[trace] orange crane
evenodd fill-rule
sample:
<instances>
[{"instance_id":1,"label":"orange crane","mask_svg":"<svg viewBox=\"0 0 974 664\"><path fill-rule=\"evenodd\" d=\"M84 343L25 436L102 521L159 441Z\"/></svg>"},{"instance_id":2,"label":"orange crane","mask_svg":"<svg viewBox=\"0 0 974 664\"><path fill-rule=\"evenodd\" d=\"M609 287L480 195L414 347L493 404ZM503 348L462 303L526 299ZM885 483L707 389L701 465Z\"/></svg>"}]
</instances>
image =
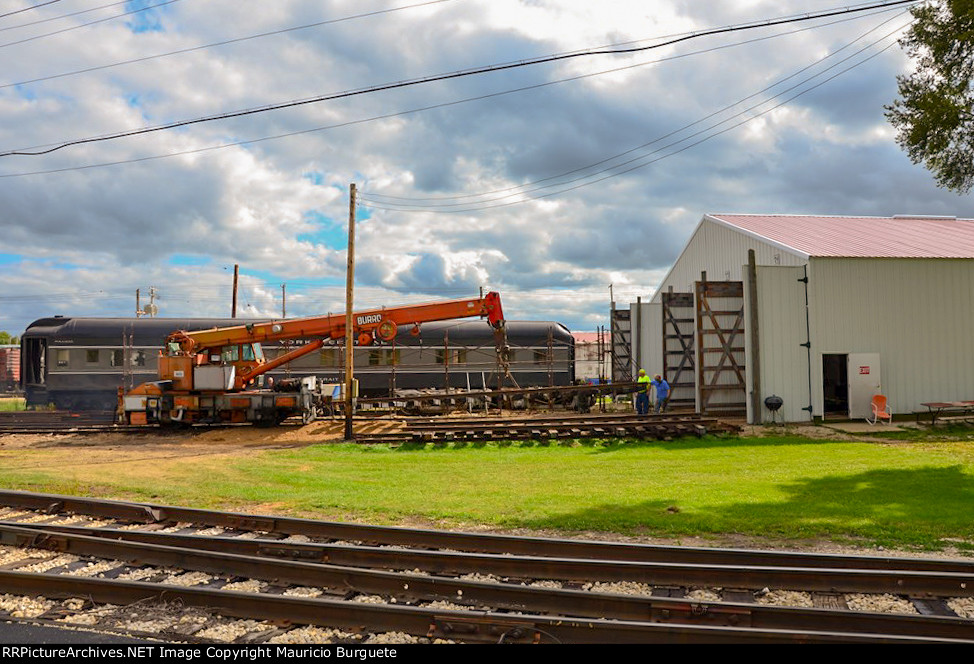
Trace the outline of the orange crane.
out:
<instances>
[{"instance_id":1,"label":"orange crane","mask_svg":"<svg viewBox=\"0 0 974 664\"><path fill-rule=\"evenodd\" d=\"M168 336L158 361L158 380L140 385L128 392L119 389L119 421L126 424L213 422L273 422L310 408L317 397L313 384L289 392L259 389L260 377L267 372L320 348L326 340L345 338L346 314L335 314L191 331L176 330ZM481 297L367 310L353 313L353 336L359 346L392 341L401 326L411 326L411 333L418 334L421 323L477 316L485 317L498 336L498 352L504 349L504 319L499 293L491 292ZM311 340L269 362L265 359L260 343L302 339Z\"/></svg>"}]
</instances>

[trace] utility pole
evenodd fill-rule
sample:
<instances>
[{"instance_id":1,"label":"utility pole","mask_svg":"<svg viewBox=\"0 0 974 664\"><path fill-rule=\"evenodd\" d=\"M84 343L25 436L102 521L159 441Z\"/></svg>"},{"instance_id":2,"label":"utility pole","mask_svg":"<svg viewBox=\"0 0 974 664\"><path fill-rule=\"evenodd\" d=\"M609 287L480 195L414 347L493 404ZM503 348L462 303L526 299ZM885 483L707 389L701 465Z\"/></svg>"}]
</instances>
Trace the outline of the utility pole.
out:
<instances>
[{"instance_id":1,"label":"utility pole","mask_svg":"<svg viewBox=\"0 0 974 664\"><path fill-rule=\"evenodd\" d=\"M344 439L348 441L353 440L353 425L352 400L354 352L353 325L352 317L353 307L354 267L354 235L356 192L356 185L352 182L350 190L349 224L348 237L347 260L346 308L345 352L346 356L345 365L345 416Z\"/></svg>"},{"instance_id":2,"label":"utility pole","mask_svg":"<svg viewBox=\"0 0 974 664\"><path fill-rule=\"evenodd\" d=\"M232 303L231 318L236 318L237 307L238 285L239 265L235 263L234 268L233 280L232 297Z\"/></svg>"},{"instance_id":3,"label":"utility pole","mask_svg":"<svg viewBox=\"0 0 974 664\"><path fill-rule=\"evenodd\" d=\"M140 289L136 289L136 316L137 318L141 317L142 313L143 313L141 309L140 302Z\"/></svg>"},{"instance_id":4,"label":"utility pole","mask_svg":"<svg viewBox=\"0 0 974 664\"><path fill-rule=\"evenodd\" d=\"M282 283L281 285L282 293L282 319L286 318L286 284ZM284 348L284 353L288 353L291 349L291 345L289 340L284 340L283 344ZM290 379L290 361L285 366L285 377Z\"/></svg>"}]
</instances>

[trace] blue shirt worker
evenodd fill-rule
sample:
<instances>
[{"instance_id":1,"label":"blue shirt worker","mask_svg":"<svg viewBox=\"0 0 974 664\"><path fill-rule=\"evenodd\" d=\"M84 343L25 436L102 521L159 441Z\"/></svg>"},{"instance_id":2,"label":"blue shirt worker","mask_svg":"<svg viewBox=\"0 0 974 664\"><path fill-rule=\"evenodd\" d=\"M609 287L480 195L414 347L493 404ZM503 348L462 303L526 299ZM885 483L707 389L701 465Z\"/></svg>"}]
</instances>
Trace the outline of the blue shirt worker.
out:
<instances>
[{"instance_id":1,"label":"blue shirt worker","mask_svg":"<svg viewBox=\"0 0 974 664\"><path fill-rule=\"evenodd\" d=\"M649 392L651 381L645 370L639 369L637 381L639 384L635 399L635 403L637 414L642 415L647 415L649 411Z\"/></svg>"},{"instance_id":2,"label":"blue shirt worker","mask_svg":"<svg viewBox=\"0 0 974 664\"><path fill-rule=\"evenodd\" d=\"M658 373L650 383L656 390L656 395L655 412L658 413L664 412L666 404L669 398L670 388L669 384Z\"/></svg>"}]
</instances>

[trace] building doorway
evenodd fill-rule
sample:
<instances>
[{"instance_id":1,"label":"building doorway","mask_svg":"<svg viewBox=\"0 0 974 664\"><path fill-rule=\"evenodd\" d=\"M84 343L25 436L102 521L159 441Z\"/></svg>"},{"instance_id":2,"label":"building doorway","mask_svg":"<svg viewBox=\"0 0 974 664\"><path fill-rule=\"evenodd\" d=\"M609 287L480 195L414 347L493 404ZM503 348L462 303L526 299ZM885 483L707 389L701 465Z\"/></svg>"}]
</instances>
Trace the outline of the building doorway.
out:
<instances>
[{"instance_id":1,"label":"building doorway","mask_svg":"<svg viewBox=\"0 0 974 664\"><path fill-rule=\"evenodd\" d=\"M845 418L849 416L849 400L847 354L823 354L823 370L824 418Z\"/></svg>"}]
</instances>

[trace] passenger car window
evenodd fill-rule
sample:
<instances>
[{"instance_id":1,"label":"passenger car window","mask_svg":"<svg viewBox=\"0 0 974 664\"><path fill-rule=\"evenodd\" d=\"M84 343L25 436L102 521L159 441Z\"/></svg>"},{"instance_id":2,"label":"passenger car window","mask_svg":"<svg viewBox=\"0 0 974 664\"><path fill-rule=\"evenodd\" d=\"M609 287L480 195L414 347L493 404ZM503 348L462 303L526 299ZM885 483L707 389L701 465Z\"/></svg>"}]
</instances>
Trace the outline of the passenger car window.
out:
<instances>
[{"instance_id":1,"label":"passenger car window","mask_svg":"<svg viewBox=\"0 0 974 664\"><path fill-rule=\"evenodd\" d=\"M321 350L320 355L320 366L336 367L340 365L339 349L335 348L330 348Z\"/></svg>"}]
</instances>

